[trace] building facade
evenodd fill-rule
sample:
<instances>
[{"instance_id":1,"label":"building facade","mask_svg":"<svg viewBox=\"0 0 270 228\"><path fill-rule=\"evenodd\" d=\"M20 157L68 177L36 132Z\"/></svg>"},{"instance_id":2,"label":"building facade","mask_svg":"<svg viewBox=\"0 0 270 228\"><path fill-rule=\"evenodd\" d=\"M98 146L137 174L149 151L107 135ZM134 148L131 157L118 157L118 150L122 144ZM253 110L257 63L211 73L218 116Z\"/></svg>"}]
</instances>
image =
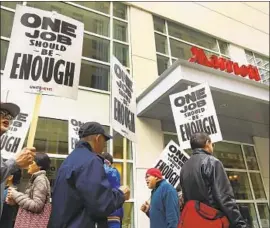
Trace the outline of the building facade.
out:
<instances>
[{"instance_id":1,"label":"building facade","mask_svg":"<svg viewBox=\"0 0 270 228\"><path fill-rule=\"evenodd\" d=\"M55 97L43 96L39 120L34 144L38 151L48 153L53 161L49 175L52 186L53 185L57 169L68 154L68 118L72 116L83 121L94 120L99 122L115 137L105 148L115 157L115 165L121 173L122 183L131 186L131 199L124 204L125 216L122 227L139 228L149 227L149 220L140 210L140 205L151 196L146 186L145 179L146 169L152 167L162 150L171 139L178 142L172 114L169 103L169 95L206 81L210 85L224 140L216 144L215 154L223 163L234 190L237 202L248 207L254 228L269 228L269 2L108 2L1 2L1 75L3 74L16 4L20 4L45 10L52 11L71 17L84 23L84 37L78 98L76 101ZM136 144L132 143L111 129L109 116L110 110L110 57L113 53L134 77L137 99ZM258 68L260 78L260 82L248 78L186 61L192 57L191 47L201 48L208 58L213 55L244 65L252 65ZM20 105L26 105L34 97L29 94L29 99L22 101ZM27 182L28 175L24 174L23 183Z\"/></svg>"}]
</instances>

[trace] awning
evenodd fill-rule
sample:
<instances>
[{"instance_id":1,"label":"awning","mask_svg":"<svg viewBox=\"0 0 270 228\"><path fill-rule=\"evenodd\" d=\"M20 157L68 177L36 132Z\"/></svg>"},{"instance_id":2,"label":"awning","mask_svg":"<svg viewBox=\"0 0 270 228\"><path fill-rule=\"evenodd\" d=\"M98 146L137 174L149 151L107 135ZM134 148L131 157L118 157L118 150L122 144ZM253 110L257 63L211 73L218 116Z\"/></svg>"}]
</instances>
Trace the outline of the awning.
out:
<instances>
[{"instance_id":1,"label":"awning","mask_svg":"<svg viewBox=\"0 0 270 228\"><path fill-rule=\"evenodd\" d=\"M248 142L252 143L252 136L269 138L269 86L255 81L225 72L200 65L183 60L178 60L150 85L137 99L137 116L161 120L163 131L176 132L173 119L173 116L170 105L169 95L183 91L189 86L194 86L201 83L207 82L211 88L212 94L214 101L224 139L228 140Z\"/></svg>"}]
</instances>

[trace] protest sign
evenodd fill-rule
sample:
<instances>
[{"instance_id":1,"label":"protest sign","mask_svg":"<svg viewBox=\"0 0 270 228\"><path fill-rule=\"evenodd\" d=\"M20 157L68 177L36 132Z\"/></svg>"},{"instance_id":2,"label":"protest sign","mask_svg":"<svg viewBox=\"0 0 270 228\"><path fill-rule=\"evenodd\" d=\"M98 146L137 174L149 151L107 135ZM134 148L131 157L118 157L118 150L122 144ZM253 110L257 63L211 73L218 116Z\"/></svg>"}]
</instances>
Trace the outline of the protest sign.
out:
<instances>
[{"instance_id":1,"label":"protest sign","mask_svg":"<svg viewBox=\"0 0 270 228\"><path fill-rule=\"evenodd\" d=\"M71 18L59 14L55 12L51 12L25 6L17 5L16 9L5 67L4 74L5 87L9 88L20 89L26 92L35 93L40 93L49 95L65 97L73 99L77 99L78 88L81 62L83 39L84 24Z\"/></svg>"},{"instance_id":2,"label":"protest sign","mask_svg":"<svg viewBox=\"0 0 270 228\"><path fill-rule=\"evenodd\" d=\"M1 150L1 156L6 159L9 159L22 149L30 124L32 116L31 111L33 107L33 99L26 94L8 91L1 91L1 102L16 103L20 108L20 112L17 116L12 122L7 132L1 136L0 148ZM22 100L27 101L27 104L23 103Z\"/></svg>"},{"instance_id":3,"label":"protest sign","mask_svg":"<svg viewBox=\"0 0 270 228\"><path fill-rule=\"evenodd\" d=\"M72 117L70 117L68 121L68 132L69 130L68 137L69 153L71 153L75 148L75 146L79 140L78 132L80 127L85 123L83 122L82 122Z\"/></svg>"},{"instance_id":4,"label":"protest sign","mask_svg":"<svg viewBox=\"0 0 270 228\"><path fill-rule=\"evenodd\" d=\"M134 84L133 80L123 65L112 55L111 66L112 86L111 102L112 106L111 111L111 117L112 125L113 129L119 133L123 136L134 142L136 141L135 132L135 123L136 103L136 99L134 89Z\"/></svg>"},{"instance_id":5,"label":"protest sign","mask_svg":"<svg viewBox=\"0 0 270 228\"><path fill-rule=\"evenodd\" d=\"M190 148L190 138L192 134L200 132L204 132L208 134L211 138L212 142L222 141L222 135L219 124L209 85L205 83L176 94L170 95L170 100L179 142L181 148L184 149Z\"/></svg>"},{"instance_id":6,"label":"protest sign","mask_svg":"<svg viewBox=\"0 0 270 228\"><path fill-rule=\"evenodd\" d=\"M161 154L154 167L159 169L161 172L163 176L170 184L176 188L179 183L180 179L180 173L181 169L186 161L191 157L179 147L175 142L171 140L167 145Z\"/></svg>"}]
</instances>

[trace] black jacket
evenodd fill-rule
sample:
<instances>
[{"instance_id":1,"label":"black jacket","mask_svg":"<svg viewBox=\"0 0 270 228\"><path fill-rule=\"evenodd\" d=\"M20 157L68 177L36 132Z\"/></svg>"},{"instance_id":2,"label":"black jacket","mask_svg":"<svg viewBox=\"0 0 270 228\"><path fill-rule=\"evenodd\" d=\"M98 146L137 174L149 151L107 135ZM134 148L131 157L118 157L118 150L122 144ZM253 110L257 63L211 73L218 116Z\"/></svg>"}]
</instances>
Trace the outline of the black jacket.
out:
<instances>
[{"instance_id":1,"label":"black jacket","mask_svg":"<svg viewBox=\"0 0 270 228\"><path fill-rule=\"evenodd\" d=\"M240 212L235 200L233 191L221 161L202 149L195 149L191 157L184 165L181 171L180 176L180 182L182 189L185 202L192 200L196 200L206 204L219 210L227 217L230 222L230 227L235 228L246 228L247 226Z\"/></svg>"}]
</instances>

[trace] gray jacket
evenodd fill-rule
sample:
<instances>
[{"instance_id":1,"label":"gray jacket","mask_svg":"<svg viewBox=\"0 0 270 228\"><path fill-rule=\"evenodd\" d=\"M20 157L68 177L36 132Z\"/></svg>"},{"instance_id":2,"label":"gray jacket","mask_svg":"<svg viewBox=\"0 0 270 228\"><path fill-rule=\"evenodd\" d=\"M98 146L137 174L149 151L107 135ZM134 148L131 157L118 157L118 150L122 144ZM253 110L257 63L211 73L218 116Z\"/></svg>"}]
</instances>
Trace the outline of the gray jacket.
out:
<instances>
[{"instance_id":1,"label":"gray jacket","mask_svg":"<svg viewBox=\"0 0 270 228\"><path fill-rule=\"evenodd\" d=\"M17 204L24 209L30 211L34 213L40 213L44 207L47 202L49 202L50 198L50 184L48 179L46 176L46 171L42 170L37 172L33 174L29 181L29 183L27 187L26 188L25 193L22 193L15 190L12 193L12 197Z\"/></svg>"},{"instance_id":2,"label":"gray jacket","mask_svg":"<svg viewBox=\"0 0 270 228\"><path fill-rule=\"evenodd\" d=\"M16 162L14 158L12 158L4 162L1 156L1 152L0 154L1 166L0 178L1 186L0 190L1 192L0 198L1 196L0 205L0 217L1 219L3 204L3 198L5 185L5 181L10 174L15 171L18 167L17 168Z\"/></svg>"}]
</instances>

